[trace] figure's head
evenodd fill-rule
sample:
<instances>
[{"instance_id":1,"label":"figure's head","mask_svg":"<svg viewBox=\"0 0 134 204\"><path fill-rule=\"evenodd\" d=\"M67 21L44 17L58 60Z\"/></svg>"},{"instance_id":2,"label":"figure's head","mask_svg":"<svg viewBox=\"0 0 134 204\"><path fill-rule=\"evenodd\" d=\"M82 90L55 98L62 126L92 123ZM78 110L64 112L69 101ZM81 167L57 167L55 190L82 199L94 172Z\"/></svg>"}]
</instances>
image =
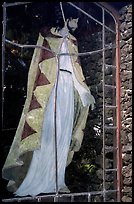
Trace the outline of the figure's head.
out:
<instances>
[{"instance_id":1,"label":"figure's head","mask_svg":"<svg viewBox=\"0 0 134 204\"><path fill-rule=\"evenodd\" d=\"M72 18L67 19L67 25L70 31L74 32L77 28L78 26L78 18L74 18L70 17Z\"/></svg>"}]
</instances>

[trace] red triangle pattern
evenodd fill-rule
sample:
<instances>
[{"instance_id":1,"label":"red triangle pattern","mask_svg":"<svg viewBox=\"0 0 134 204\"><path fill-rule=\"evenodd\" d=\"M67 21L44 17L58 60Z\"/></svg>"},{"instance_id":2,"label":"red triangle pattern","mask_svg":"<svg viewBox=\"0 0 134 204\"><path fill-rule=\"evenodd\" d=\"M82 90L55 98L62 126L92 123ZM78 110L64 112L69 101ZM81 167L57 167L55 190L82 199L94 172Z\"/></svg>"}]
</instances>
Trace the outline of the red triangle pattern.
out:
<instances>
[{"instance_id":1,"label":"red triangle pattern","mask_svg":"<svg viewBox=\"0 0 134 204\"><path fill-rule=\"evenodd\" d=\"M50 83L46 76L42 73L41 72L40 70L39 73L37 80L36 81L35 87L36 86L41 86L50 84Z\"/></svg>"},{"instance_id":2,"label":"red triangle pattern","mask_svg":"<svg viewBox=\"0 0 134 204\"><path fill-rule=\"evenodd\" d=\"M29 110L30 111L34 109L42 108L42 107L37 100L35 96L36 95L33 95L31 101L30 105Z\"/></svg>"},{"instance_id":3,"label":"red triangle pattern","mask_svg":"<svg viewBox=\"0 0 134 204\"><path fill-rule=\"evenodd\" d=\"M81 63L79 57L77 57L76 61L81 67Z\"/></svg>"},{"instance_id":4,"label":"red triangle pattern","mask_svg":"<svg viewBox=\"0 0 134 204\"><path fill-rule=\"evenodd\" d=\"M78 46L77 40L71 39L71 41L74 45Z\"/></svg>"},{"instance_id":5,"label":"red triangle pattern","mask_svg":"<svg viewBox=\"0 0 134 204\"><path fill-rule=\"evenodd\" d=\"M46 50L42 49L41 54L41 61L40 62L44 60L49 59L55 57L54 53L51 52ZM51 48L48 43L47 40L44 39L43 45L41 45L51 50Z\"/></svg>"},{"instance_id":6,"label":"red triangle pattern","mask_svg":"<svg viewBox=\"0 0 134 204\"><path fill-rule=\"evenodd\" d=\"M35 133L38 133L33 129L32 129L26 121L25 122L22 134L21 139L22 140Z\"/></svg>"}]
</instances>

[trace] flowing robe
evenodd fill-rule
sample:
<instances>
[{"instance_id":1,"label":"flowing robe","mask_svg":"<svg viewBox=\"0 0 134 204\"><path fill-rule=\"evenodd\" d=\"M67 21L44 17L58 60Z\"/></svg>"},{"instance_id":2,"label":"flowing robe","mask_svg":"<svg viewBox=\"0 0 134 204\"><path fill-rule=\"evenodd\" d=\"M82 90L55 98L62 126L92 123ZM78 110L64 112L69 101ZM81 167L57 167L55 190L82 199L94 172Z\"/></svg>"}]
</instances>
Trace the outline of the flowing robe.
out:
<instances>
[{"instance_id":1,"label":"flowing robe","mask_svg":"<svg viewBox=\"0 0 134 204\"><path fill-rule=\"evenodd\" d=\"M29 195L36 195L40 193L46 193L55 192L55 147L54 134L55 130L54 123L54 108L56 87L56 83L58 83L57 94L57 117L56 122L57 128L57 146L58 150L57 154L58 162L58 180L59 190L65 187L64 177L65 173L65 168L72 160L74 152L79 151L83 137L83 132L86 122L90 105L94 106L94 99L90 92L89 87L84 83L85 79L83 75L81 67L76 56L66 57L68 56L60 56L60 60L48 51L46 51L36 48L34 52L29 71L28 78L27 97L19 124L11 147L2 171L4 178L9 180L8 186L8 190L14 192L18 195L22 196ZM38 40L37 45L43 45L54 51L74 53L78 53L76 44L76 40L70 33L64 42L63 37L52 28L48 35L44 37L40 33ZM59 73L59 78L57 78L58 74L58 68L60 68Z\"/></svg>"}]
</instances>

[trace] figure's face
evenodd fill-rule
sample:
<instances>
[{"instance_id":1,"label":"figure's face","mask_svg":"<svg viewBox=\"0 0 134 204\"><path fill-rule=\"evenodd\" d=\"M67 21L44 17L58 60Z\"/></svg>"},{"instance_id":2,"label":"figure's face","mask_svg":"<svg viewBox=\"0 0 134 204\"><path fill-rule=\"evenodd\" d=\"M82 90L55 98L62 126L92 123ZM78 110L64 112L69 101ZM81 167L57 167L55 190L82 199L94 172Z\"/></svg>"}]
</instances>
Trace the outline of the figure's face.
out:
<instances>
[{"instance_id":1,"label":"figure's face","mask_svg":"<svg viewBox=\"0 0 134 204\"><path fill-rule=\"evenodd\" d=\"M74 32L78 26L78 18L74 19L71 18L68 22L68 25L72 32L73 31Z\"/></svg>"}]
</instances>

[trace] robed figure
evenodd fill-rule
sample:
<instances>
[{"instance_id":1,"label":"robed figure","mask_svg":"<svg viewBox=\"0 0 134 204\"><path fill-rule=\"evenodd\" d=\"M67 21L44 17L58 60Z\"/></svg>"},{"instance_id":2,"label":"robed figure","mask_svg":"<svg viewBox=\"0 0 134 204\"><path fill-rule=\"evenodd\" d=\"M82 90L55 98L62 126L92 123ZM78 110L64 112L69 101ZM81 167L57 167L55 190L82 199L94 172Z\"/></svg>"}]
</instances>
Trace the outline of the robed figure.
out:
<instances>
[{"instance_id":1,"label":"robed figure","mask_svg":"<svg viewBox=\"0 0 134 204\"><path fill-rule=\"evenodd\" d=\"M90 105L93 110L94 98L91 94L89 87L86 85L85 80L79 60L77 55L78 51L76 38L67 31L66 26L58 32L58 31L53 28L46 30L42 30L39 34L37 45L42 46L55 52L43 49L35 48L30 67L28 77L27 92L27 96L21 117L13 142L3 168L2 173L3 178L9 180L7 187L8 190L19 196L24 196L29 195L34 196L43 193L52 193L56 192L55 175L55 133L56 131L57 143L57 155L58 187L58 191L65 192L69 192L69 191L65 183L65 170L72 160L74 153L75 152L79 151L83 138L83 131L85 127ZM63 53L67 53L67 55L55 55L54 52L59 54ZM69 55L69 53L74 53L74 55Z\"/></svg>"}]
</instances>

